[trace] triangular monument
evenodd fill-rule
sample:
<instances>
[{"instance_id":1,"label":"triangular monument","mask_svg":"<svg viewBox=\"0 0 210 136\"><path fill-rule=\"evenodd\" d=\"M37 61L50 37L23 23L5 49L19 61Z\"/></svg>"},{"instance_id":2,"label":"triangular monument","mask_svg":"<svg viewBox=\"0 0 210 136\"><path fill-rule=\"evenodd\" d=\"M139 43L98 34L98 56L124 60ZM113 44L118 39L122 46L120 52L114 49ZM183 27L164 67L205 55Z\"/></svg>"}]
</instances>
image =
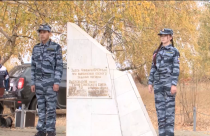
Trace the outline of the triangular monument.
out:
<instances>
[{"instance_id":1,"label":"triangular monument","mask_svg":"<svg viewBox=\"0 0 210 136\"><path fill-rule=\"evenodd\" d=\"M136 86L131 75L129 73L118 71L111 53L108 51L94 39L78 26L73 23L67 23L67 43L68 47L67 50L68 54L67 59L67 116L66 136L71 136L156 136L156 134Z\"/></svg>"}]
</instances>

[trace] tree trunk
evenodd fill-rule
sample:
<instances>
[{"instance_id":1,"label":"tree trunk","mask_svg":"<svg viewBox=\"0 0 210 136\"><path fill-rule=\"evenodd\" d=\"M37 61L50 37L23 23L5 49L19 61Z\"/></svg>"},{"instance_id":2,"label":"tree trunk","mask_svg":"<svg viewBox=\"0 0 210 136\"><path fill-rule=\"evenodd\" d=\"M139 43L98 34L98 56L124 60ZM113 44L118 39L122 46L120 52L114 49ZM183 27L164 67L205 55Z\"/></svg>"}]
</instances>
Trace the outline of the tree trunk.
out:
<instances>
[{"instance_id":1,"label":"tree trunk","mask_svg":"<svg viewBox=\"0 0 210 136\"><path fill-rule=\"evenodd\" d=\"M105 27L105 30L103 34L102 39L100 43L101 45L105 46L105 40L107 40L107 47L106 45L107 51L108 49L111 53L112 51L112 42L113 44L112 40L112 36L111 38L112 32L112 25L115 17L114 16L110 18Z\"/></svg>"},{"instance_id":2,"label":"tree trunk","mask_svg":"<svg viewBox=\"0 0 210 136\"><path fill-rule=\"evenodd\" d=\"M0 64L4 65L4 63L6 63L10 58L13 54L14 53L15 43L17 36L17 35L14 31L14 33L10 39L10 40L7 41L5 45L5 47L9 46L10 47L10 51L9 52L4 54L3 57L2 63Z\"/></svg>"}]
</instances>

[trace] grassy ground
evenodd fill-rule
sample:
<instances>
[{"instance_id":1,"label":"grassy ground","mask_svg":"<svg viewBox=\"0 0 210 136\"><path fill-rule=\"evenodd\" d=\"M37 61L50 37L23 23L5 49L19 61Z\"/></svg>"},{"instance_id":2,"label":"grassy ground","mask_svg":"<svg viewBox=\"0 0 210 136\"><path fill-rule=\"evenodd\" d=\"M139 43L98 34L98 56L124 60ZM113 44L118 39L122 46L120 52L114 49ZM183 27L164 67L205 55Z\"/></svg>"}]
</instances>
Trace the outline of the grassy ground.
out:
<instances>
[{"instance_id":1,"label":"grassy ground","mask_svg":"<svg viewBox=\"0 0 210 136\"><path fill-rule=\"evenodd\" d=\"M187 84L179 86L178 85L178 90L176 98L175 119L175 129L176 131L183 130L193 131L193 107L195 106L197 107L196 126L196 131L205 131L206 134L210 134L210 93L208 85L205 83L197 85ZM142 86L141 84L137 84L137 87L140 93L149 115L156 130L157 128L158 130L157 117L155 108L154 95L149 93L148 92L147 86Z\"/></svg>"}]
</instances>

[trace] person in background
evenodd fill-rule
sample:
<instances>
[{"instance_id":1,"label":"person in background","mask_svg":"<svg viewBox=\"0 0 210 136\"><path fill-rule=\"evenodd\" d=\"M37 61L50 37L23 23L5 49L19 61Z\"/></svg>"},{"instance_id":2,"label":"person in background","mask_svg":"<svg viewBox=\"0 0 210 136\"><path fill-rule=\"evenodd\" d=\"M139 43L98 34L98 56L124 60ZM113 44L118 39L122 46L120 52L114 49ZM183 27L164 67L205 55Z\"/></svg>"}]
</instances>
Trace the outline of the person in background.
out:
<instances>
[{"instance_id":1,"label":"person in background","mask_svg":"<svg viewBox=\"0 0 210 136\"><path fill-rule=\"evenodd\" d=\"M7 94L10 86L9 84L10 82L9 75L7 70L6 67L2 66L1 61L1 55L0 57L0 97L4 95L2 94Z\"/></svg>"},{"instance_id":2,"label":"person in background","mask_svg":"<svg viewBox=\"0 0 210 136\"><path fill-rule=\"evenodd\" d=\"M173 36L173 31L170 29L166 28L162 30L161 30L159 34L158 34L160 37L161 43L158 48L153 54L153 61L150 73L148 84L149 84L148 89L151 94L153 90L152 85L154 85L155 103L156 110L158 119L159 135L160 136L174 136L174 130L175 108L175 98L177 90L177 85L179 74L179 60L180 54L178 50L174 47Z\"/></svg>"}]
</instances>

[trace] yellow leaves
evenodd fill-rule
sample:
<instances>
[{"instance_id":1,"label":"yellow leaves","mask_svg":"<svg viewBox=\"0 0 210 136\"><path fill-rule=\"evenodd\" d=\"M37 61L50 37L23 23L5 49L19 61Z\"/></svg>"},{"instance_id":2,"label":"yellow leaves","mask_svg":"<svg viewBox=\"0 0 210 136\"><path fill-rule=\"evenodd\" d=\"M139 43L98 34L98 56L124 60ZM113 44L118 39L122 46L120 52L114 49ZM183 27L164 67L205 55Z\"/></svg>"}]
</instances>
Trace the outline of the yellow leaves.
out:
<instances>
[{"instance_id":1,"label":"yellow leaves","mask_svg":"<svg viewBox=\"0 0 210 136\"><path fill-rule=\"evenodd\" d=\"M117 59L122 65L124 61L130 61L136 65L141 64L144 60L151 61L153 51L157 48L160 42L157 33L164 27L172 28L174 31L174 37L175 45L180 49L181 54L185 54L186 60L192 58L200 61L197 57L193 56L186 44L189 44L194 47L196 51L200 49L197 43L198 34L196 29L198 25L200 16L194 11L198 11L195 2L191 1L186 2L180 1L181 2L173 1L115 1L117 2L109 1L90 1L86 2L82 1L57 1L45 2L41 1L35 2L30 1L26 6L25 4L21 5L18 11L17 22L20 23L18 28L18 34L30 36L36 40L29 46L33 46L35 42L39 42L38 39L36 30L38 25L44 22L52 24L55 26L62 26L62 29L54 28L55 31L66 32L65 28L66 22L74 22L82 27L92 35L96 31L96 39L101 39L107 26L113 31L111 36L113 40L113 50L124 50L116 52ZM2 23L0 19L0 25L10 36L15 24L14 20L18 6L14 4L10 4L8 9L12 9L10 19L9 16L9 11L6 11L6 15L4 17L4 23ZM30 40L26 38L24 39L18 38L16 42L18 48L22 48L18 51L24 52L30 49L24 45ZM183 63L183 58L181 58L183 69L189 69L188 63ZM4 12L0 12L0 18L3 18ZM150 67L147 62L147 70L148 72ZM181 51L181 44L185 45ZM138 70L142 74L144 69ZM5 26L9 25L10 30ZM114 17L113 21L109 20ZM66 41L63 37L61 40ZM0 2L0 7L3 5ZM66 44L62 42L64 46ZM178 43L178 39L180 39Z\"/></svg>"},{"instance_id":2,"label":"yellow leaves","mask_svg":"<svg viewBox=\"0 0 210 136\"><path fill-rule=\"evenodd\" d=\"M148 17L145 18L146 23L149 23L150 22L150 18Z\"/></svg>"},{"instance_id":3,"label":"yellow leaves","mask_svg":"<svg viewBox=\"0 0 210 136\"><path fill-rule=\"evenodd\" d=\"M121 21L119 24L119 29L121 29L121 31L124 27L124 25Z\"/></svg>"},{"instance_id":4,"label":"yellow leaves","mask_svg":"<svg viewBox=\"0 0 210 136\"><path fill-rule=\"evenodd\" d=\"M143 1L142 4L144 8L149 9L151 8L151 3L153 2Z\"/></svg>"}]
</instances>

